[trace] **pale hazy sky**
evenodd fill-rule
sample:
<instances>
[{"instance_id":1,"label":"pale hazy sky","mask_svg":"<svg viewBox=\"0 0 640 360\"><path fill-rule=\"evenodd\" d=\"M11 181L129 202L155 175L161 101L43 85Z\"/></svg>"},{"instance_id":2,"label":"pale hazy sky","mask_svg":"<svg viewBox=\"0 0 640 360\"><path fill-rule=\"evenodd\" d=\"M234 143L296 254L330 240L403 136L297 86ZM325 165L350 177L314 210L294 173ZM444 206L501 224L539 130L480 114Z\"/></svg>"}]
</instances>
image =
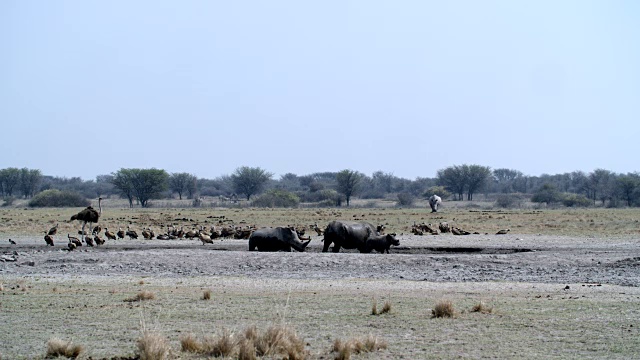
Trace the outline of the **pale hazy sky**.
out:
<instances>
[{"instance_id":1,"label":"pale hazy sky","mask_svg":"<svg viewBox=\"0 0 640 360\"><path fill-rule=\"evenodd\" d=\"M369 175L379 169L403 178L434 177L438 169L466 163L519 170L528 175L554 174L578 170L589 172L597 168L626 173L640 170L640 0L517 1L342 1L56 1L2 0L0 10L0 167L40 168L44 174L89 179L126 167L157 168L211 178L231 173L239 166L258 166L278 175L290 172L300 175L349 168Z\"/></svg>"}]
</instances>

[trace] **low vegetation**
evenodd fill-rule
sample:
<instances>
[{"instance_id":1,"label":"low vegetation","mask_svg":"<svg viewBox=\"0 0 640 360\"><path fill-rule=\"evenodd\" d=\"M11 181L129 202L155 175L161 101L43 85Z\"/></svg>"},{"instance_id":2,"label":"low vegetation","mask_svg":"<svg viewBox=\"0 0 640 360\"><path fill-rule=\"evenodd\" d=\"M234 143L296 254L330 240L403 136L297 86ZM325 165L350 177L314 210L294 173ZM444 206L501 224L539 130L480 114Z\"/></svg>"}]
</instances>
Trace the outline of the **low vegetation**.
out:
<instances>
[{"instance_id":1,"label":"low vegetation","mask_svg":"<svg viewBox=\"0 0 640 360\"><path fill-rule=\"evenodd\" d=\"M154 293L149 291L144 290L146 291L141 291L134 296L129 298L127 298L123 301L128 302L137 302L141 301L152 300L156 297Z\"/></svg>"},{"instance_id":2,"label":"low vegetation","mask_svg":"<svg viewBox=\"0 0 640 360\"><path fill-rule=\"evenodd\" d=\"M84 347L80 345L74 344L70 341L68 341L53 337L47 343L47 348L46 357L64 357L68 358L75 359L84 351Z\"/></svg>"},{"instance_id":3,"label":"low vegetation","mask_svg":"<svg viewBox=\"0 0 640 360\"><path fill-rule=\"evenodd\" d=\"M90 205L89 201L81 195L77 193L69 191L62 191L53 189L43 191L34 196L27 204L31 207L85 207Z\"/></svg>"},{"instance_id":4,"label":"low vegetation","mask_svg":"<svg viewBox=\"0 0 640 360\"><path fill-rule=\"evenodd\" d=\"M435 306L432 310L432 317L437 318L451 318L455 316L455 310L453 304L450 300L440 300Z\"/></svg>"}]
</instances>

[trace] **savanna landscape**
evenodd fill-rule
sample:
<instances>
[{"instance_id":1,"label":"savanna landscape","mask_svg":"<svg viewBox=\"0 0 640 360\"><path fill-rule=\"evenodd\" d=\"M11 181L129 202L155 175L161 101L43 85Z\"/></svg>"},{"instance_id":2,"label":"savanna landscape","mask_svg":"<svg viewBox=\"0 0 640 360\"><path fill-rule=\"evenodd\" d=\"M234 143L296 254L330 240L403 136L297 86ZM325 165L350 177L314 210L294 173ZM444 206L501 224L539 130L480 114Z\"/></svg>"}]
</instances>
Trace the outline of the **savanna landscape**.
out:
<instances>
[{"instance_id":1,"label":"savanna landscape","mask_svg":"<svg viewBox=\"0 0 640 360\"><path fill-rule=\"evenodd\" d=\"M68 250L67 234L76 235L82 223L67 221L82 208L0 208L0 322L0 355L4 359L36 359L63 353L83 359L199 359L217 356L231 358L307 358L312 359L377 358L637 358L640 354L640 210L595 208L569 209L496 209L478 202L457 206L447 202L439 212L431 213L429 208L365 207L275 209L263 208L127 208L123 204L104 201L99 223L104 228L153 229L156 236L174 227L189 229L207 228L225 223L241 227L296 226L312 238L305 252L249 253L246 239L222 238L206 244L198 239L149 240L139 239L106 240L105 245ZM364 254L344 249L339 253L322 253L322 237L310 228L316 224L321 228L335 219L358 220L383 225L401 241L386 254ZM417 235L411 232L413 224L443 222L473 233L469 235ZM42 236L58 223L53 246L47 246ZM510 229L505 235L495 235L500 229Z\"/></svg>"}]
</instances>

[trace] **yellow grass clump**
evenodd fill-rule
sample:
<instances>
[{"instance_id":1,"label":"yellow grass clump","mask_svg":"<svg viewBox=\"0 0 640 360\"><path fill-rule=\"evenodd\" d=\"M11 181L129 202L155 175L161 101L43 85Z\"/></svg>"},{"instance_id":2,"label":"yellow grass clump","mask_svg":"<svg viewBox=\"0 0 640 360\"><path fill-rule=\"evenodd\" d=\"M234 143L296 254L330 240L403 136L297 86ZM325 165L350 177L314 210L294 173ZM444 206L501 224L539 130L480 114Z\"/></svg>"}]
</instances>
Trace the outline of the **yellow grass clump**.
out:
<instances>
[{"instance_id":1,"label":"yellow grass clump","mask_svg":"<svg viewBox=\"0 0 640 360\"><path fill-rule=\"evenodd\" d=\"M377 299L374 297L372 306L371 315L378 315L388 313L391 311L392 306L390 301L386 300L384 304L382 309L380 310L377 309Z\"/></svg>"},{"instance_id":2,"label":"yellow grass clump","mask_svg":"<svg viewBox=\"0 0 640 360\"><path fill-rule=\"evenodd\" d=\"M339 339L335 339L331 350L335 355L335 360L346 360L351 358L351 354L353 353L357 354L377 351L387 349L388 345L386 341L370 334L363 339L357 338L353 338L347 341Z\"/></svg>"},{"instance_id":3,"label":"yellow grass clump","mask_svg":"<svg viewBox=\"0 0 640 360\"><path fill-rule=\"evenodd\" d=\"M455 312L453 304L450 300L440 300L436 305L434 309L432 309L432 318L451 318L455 316Z\"/></svg>"},{"instance_id":4,"label":"yellow grass clump","mask_svg":"<svg viewBox=\"0 0 640 360\"><path fill-rule=\"evenodd\" d=\"M202 300L210 300L211 296L211 290L208 289L203 292Z\"/></svg>"},{"instance_id":5,"label":"yellow grass clump","mask_svg":"<svg viewBox=\"0 0 640 360\"><path fill-rule=\"evenodd\" d=\"M124 301L127 302L135 302L155 299L155 295L153 292L147 291L146 290L140 292L134 296L130 298L125 299Z\"/></svg>"},{"instance_id":6,"label":"yellow grass clump","mask_svg":"<svg viewBox=\"0 0 640 360\"><path fill-rule=\"evenodd\" d=\"M493 312L493 308L485 305L482 301L476 304L471 308L471 312L478 312L484 314L489 314Z\"/></svg>"},{"instance_id":7,"label":"yellow grass clump","mask_svg":"<svg viewBox=\"0 0 640 360\"><path fill-rule=\"evenodd\" d=\"M46 357L59 357L61 356L74 359L78 357L84 350L83 346L79 345L75 345L70 341L66 341L55 337L50 339L47 343L47 350Z\"/></svg>"},{"instance_id":8,"label":"yellow grass clump","mask_svg":"<svg viewBox=\"0 0 640 360\"><path fill-rule=\"evenodd\" d=\"M142 336L137 340L137 344L140 360L162 360L169 359L171 354L171 349L168 341L165 337L158 333L146 330L142 330Z\"/></svg>"}]
</instances>

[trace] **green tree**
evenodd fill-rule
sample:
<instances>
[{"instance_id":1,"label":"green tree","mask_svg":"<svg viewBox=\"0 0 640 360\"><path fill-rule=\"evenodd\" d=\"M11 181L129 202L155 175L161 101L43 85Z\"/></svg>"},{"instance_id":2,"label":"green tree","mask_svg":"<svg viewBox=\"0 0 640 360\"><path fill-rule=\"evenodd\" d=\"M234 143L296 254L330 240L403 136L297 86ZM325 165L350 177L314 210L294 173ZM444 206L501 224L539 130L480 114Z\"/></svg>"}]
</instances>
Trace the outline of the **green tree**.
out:
<instances>
[{"instance_id":1,"label":"green tree","mask_svg":"<svg viewBox=\"0 0 640 360\"><path fill-rule=\"evenodd\" d=\"M25 198L29 198L34 196L37 191L42 180L42 174L40 170L34 169L22 168L20 171L20 188Z\"/></svg>"},{"instance_id":2,"label":"green tree","mask_svg":"<svg viewBox=\"0 0 640 360\"><path fill-rule=\"evenodd\" d=\"M272 189L267 191L252 202L253 206L262 207L269 207L274 208L278 207L283 208L293 208L297 207L300 201L299 197L293 193L285 190L279 189Z\"/></svg>"},{"instance_id":3,"label":"green tree","mask_svg":"<svg viewBox=\"0 0 640 360\"><path fill-rule=\"evenodd\" d=\"M465 190L467 194L467 200L473 200L473 194L483 188L487 183L490 178L491 171L489 167L477 165L465 165L455 165L445 169L439 170L437 174L437 181L438 185L444 186L450 191L458 195L458 200L462 200Z\"/></svg>"},{"instance_id":4,"label":"green tree","mask_svg":"<svg viewBox=\"0 0 640 360\"><path fill-rule=\"evenodd\" d=\"M631 205L635 198L636 190L640 185L640 178L636 175L626 175L620 177L616 179L616 185L617 191L622 199L627 202L627 206L631 206Z\"/></svg>"},{"instance_id":5,"label":"green tree","mask_svg":"<svg viewBox=\"0 0 640 360\"><path fill-rule=\"evenodd\" d=\"M190 185L194 184L196 180L197 180L195 176L185 172L181 173L172 173L169 177L169 187L172 192L178 193L180 201L182 198L182 194L188 191Z\"/></svg>"},{"instance_id":6,"label":"green tree","mask_svg":"<svg viewBox=\"0 0 640 360\"><path fill-rule=\"evenodd\" d=\"M451 192L457 195L458 200L463 200L463 195L465 190L466 184L465 172L463 166L455 165L444 169L438 170L436 180L437 178L437 184L443 186Z\"/></svg>"},{"instance_id":7,"label":"green tree","mask_svg":"<svg viewBox=\"0 0 640 360\"><path fill-rule=\"evenodd\" d=\"M523 176L521 171L511 169L502 168L498 169L493 169L493 177L497 184L498 190L503 193L509 193L513 192L514 188L514 182L519 178Z\"/></svg>"},{"instance_id":8,"label":"green tree","mask_svg":"<svg viewBox=\"0 0 640 360\"><path fill-rule=\"evenodd\" d=\"M231 176L231 180L236 193L243 194L245 195L248 201L252 195L259 193L267 182L272 178L273 174L266 171L258 167L255 168L244 166L243 167L237 168Z\"/></svg>"},{"instance_id":9,"label":"green tree","mask_svg":"<svg viewBox=\"0 0 640 360\"><path fill-rule=\"evenodd\" d=\"M134 169L128 169L122 168L117 172L112 174L111 182L115 188L117 188L128 200L130 208L133 208L134 192L133 181L134 173Z\"/></svg>"},{"instance_id":10,"label":"green tree","mask_svg":"<svg viewBox=\"0 0 640 360\"><path fill-rule=\"evenodd\" d=\"M357 192L358 188L362 175L356 171L346 169L337 173L336 177L337 187L337 191L345 196L347 205L348 207L350 204L350 198Z\"/></svg>"},{"instance_id":11,"label":"green tree","mask_svg":"<svg viewBox=\"0 0 640 360\"><path fill-rule=\"evenodd\" d=\"M545 203L548 205L554 202L562 201L562 195L555 186L551 184L546 183L534 193L531 199L532 202L541 203Z\"/></svg>"},{"instance_id":12,"label":"green tree","mask_svg":"<svg viewBox=\"0 0 640 360\"><path fill-rule=\"evenodd\" d=\"M0 188L2 191L2 195L12 197L14 191L18 185L20 181L20 169L16 168L6 168L1 170L0 171Z\"/></svg>"},{"instance_id":13,"label":"green tree","mask_svg":"<svg viewBox=\"0 0 640 360\"><path fill-rule=\"evenodd\" d=\"M482 190L486 185L491 175L491 170L489 167L477 165L463 165L465 173L467 192L467 200L473 200L473 194L478 191Z\"/></svg>"},{"instance_id":14,"label":"green tree","mask_svg":"<svg viewBox=\"0 0 640 360\"><path fill-rule=\"evenodd\" d=\"M141 207L147 207L150 199L159 197L161 193L168 188L168 180L169 176L166 171L159 169L152 168L150 169L122 169L115 173L113 180L114 186L120 190L129 200L130 206L132 206L132 200L134 196L140 203Z\"/></svg>"}]
</instances>

